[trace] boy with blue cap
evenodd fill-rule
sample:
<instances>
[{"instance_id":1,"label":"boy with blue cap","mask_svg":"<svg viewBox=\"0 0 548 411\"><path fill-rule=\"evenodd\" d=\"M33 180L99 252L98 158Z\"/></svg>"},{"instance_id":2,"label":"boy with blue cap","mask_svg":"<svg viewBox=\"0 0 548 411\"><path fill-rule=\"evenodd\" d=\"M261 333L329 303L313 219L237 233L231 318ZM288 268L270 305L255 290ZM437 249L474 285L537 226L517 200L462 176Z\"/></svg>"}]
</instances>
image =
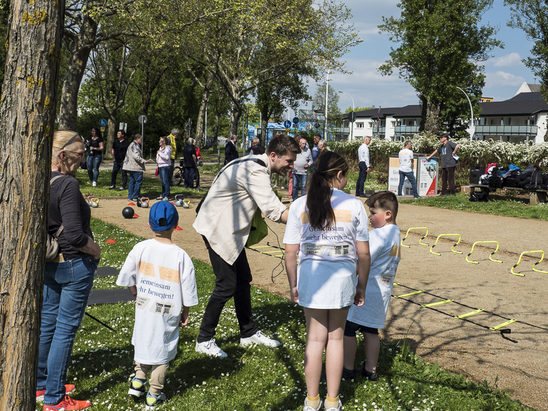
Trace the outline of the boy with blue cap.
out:
<instances>
[{"instance_id":1,"label":"boy with blue cap","mask_svg":"<svg viewBox=\"0 0 548 411\"><path fill-rule=\"evenodd\" d=\"M161 201L154 204L150 210L149 224L154 234L154 238L137 243L128 255L115 284L129 287L131 294L136 298L135 309L135 321L132 339L134 347L135 375L130 384L129 394L138 398L146 393L146 410L153 409L166 399L162 391L169 363L176 355L179 336L178 326L183 327L188 324L189 307L198 304L194 266L188 254L171 241L172 234L178 223L178 213L174 205L167 201ZM150 372L149 391L145 389L148 371Z\"/></svg>"}]
</instances>

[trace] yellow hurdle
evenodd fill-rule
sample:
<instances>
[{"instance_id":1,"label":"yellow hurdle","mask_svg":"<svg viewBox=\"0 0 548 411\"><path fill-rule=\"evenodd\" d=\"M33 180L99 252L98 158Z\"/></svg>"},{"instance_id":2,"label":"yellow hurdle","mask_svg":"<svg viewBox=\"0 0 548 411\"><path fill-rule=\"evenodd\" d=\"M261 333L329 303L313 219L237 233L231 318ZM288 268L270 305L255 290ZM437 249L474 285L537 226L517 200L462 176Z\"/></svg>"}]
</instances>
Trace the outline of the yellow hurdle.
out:
<instances>
[{"instance_id":1,"label":"yellow hurdle","mask_svg":"<svg viewBox=\"0 0 548 411\"><path fill-rule=\"evenodd\" d=\"M441 256L441 253L434 252L433 249L437 244L441 237L458 237L458 239L456 243L451 247L451 251L456 254L462 254L462 252L454 249L460 242L461 240L461 234L440 234L436 239L435 243L430 247L430 252L435 255Z\"/></svg>"},{"instance_id":2,"label":"yellow hurdle","mask_svg":"<svg viewBox=\"0 0 548 411\"><path fill-rule=\"evenodd\" d=\"M454 318L459 319L461 319L469 317L480 313L484 311L484 309L477 309L472 311L458 316L454 316Z\"/></svg>"},{"instance_id":3,"label":"yellow hurdle","mask_svg":"<svg viewBox=\"0 0 548 411\"><path fill-rule=\"evenodd\" d=\"M401 242L401 246L406 248L410 248L410 246L404 244L405 239L407 238L411 230L425 230L425 234L423 235L419 241L419 244L424 246L428 246L428 244L424 243L422 240L427 237L429 232L428 227L410 227L406 232L405 236L402 238Z\"/></svg>"},{"instance_id":4,"label":"yellow hurdle","mask_svg":"<svg viewBox=\"0 0 548 411\"><path fill-rule=\"evenodd\" d=\"M523 277L526 275L519 273L515 272L514 270L521 262L524 255L534 253L538 253L542 254L538 262L534 263L532 267L532 270L536 272L548 274L548 271L539 270L535 268L537 265L541 263L544 259L544 254L545 254L543 250L533 250L529 251L525 251L521 253L519 258L516 264L515 263L511 269L511 273L517 276L521 276Z\"/></svg>"},{"instance_id":5,"label":"yellow hurdle","mask_svg":"<svg viewBox=\"0 0 548 411\"><path fill-rule=\"evenodd\" d=\"M498 325L494 326L489 328L489 330L495 331L506 326L516 322L518 321L515 319L511 319L507 321Z\"/></svg>"},{"instance_id":6,"label":"yellow hurdle","mask_svg":"<svg viewBox=\"0 0 548 411\"><path fill-rule=\"evenodd\" d=\"M476 245L477 244L481 244L492 243L496 244L496 247L494 251L490 253L489 257L489 261L490 260L494 262L501 263L503 261L492 258L492 256L498 252L499 247L499 243L500 242L492 240L494 241L478 241L474 242L472 246L470 251L466 257L466 261L469 263L475 264L479 264L479 261L470 260L469 258L473 252Z\"/></svg>"}]
</instances>

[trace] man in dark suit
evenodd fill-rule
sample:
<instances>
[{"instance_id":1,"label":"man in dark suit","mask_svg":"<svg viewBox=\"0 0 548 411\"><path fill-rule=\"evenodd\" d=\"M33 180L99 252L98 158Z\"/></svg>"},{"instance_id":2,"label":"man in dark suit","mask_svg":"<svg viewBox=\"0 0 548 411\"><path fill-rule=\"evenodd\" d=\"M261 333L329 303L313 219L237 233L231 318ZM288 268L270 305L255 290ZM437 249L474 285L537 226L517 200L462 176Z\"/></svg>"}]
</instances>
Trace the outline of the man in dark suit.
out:
<instances>
[{"instance_id":1,"label":"man in dark suit","mask_svg":"<svg viewBox=\"0 0 548 411\"><path fill-rule=\"evenodd\" d=\"M224 163L225 165L232 161L233 160L239 157L238 151L236 145L237 138L238 137L234 136L229 140L227 140L225 147L225 159Z\"/></svg>"}]
</instances>

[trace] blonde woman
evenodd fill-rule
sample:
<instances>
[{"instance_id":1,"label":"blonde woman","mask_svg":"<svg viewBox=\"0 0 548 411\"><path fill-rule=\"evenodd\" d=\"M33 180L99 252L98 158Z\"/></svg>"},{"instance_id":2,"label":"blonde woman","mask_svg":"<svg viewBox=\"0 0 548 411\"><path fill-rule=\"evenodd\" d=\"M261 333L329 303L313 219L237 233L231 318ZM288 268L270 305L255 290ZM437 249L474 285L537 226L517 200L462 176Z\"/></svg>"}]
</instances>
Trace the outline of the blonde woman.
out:
<instances>
[{"instance_id":1,"label":"blonde woman","mask_svg":"<svg viewBox=\"0 0 548 411\"><path fill-rule=\"evenodd\" d=\"M71 384L65 384L67 368L70 358L75 335L82 320L100 255L101 249L94 241L90 226L90 209L80 191L78 182L74 176L84 160L84 140L79 134L72 131L56 131L54 135L52 155L50 200L48 219L48 232L53 235L62 224L63 229L58 238L60 252L55 261L46 263L45 271L39 348L37 390L37 400L44 400L43 410L47 411L64 409L79 410L87 408L92 404L88 401L76 401L67 395L76 388Z\"/></svg>"}]
</instances>

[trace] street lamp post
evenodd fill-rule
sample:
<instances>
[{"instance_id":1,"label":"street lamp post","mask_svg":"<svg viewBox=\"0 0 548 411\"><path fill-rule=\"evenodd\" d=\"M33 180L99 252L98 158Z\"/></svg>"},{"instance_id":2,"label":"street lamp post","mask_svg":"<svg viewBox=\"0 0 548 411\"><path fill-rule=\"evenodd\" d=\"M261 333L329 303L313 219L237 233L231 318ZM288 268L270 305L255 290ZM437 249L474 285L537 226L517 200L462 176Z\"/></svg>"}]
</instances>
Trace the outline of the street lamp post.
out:
<instances>
[{"instance_id":1,"label":"street lamp post","mask_svg":"<svg viewBox=\"0 0 548 411\"><path fill-rule=\"evenodd\" d=\"M355 103L352 95L349 94L343 91L339 91L339 93L348 95L351 99L352 103L352 111L350 119L351 126L350 130L349 141L353 141L354 137L353 131L355 116L354 111L355 113Z\"/></svg>"},{"instance_id":2,"label":"street lamp post","mask_svg":"<svg viewBox=\"0 0 548 411\"><path fill-rule=\"evenodd\" d=\"M468 129L467 127L467 132L468 132L470 136L470 140L472 140L475 133L475 127L474 120L473 107L470 98L469 98L467 93L461 88L457 86L455 87L462 92L463 92L467 99L469 103L470 109L470 123Z\"/></svg>"},{"instance_id":3,"label":"street lamp post","mask_svg":"<svg viewBox=\"0 0 548 411\"><path fill-rule=\"evenodd\" d=\"M328 98L329 80L329 76L330 72L328 70L326 78L325 101L325 115L324 134L324 138L326 142L327 140L327 133L328 113Z\"/></svg>"}]
</instances>

